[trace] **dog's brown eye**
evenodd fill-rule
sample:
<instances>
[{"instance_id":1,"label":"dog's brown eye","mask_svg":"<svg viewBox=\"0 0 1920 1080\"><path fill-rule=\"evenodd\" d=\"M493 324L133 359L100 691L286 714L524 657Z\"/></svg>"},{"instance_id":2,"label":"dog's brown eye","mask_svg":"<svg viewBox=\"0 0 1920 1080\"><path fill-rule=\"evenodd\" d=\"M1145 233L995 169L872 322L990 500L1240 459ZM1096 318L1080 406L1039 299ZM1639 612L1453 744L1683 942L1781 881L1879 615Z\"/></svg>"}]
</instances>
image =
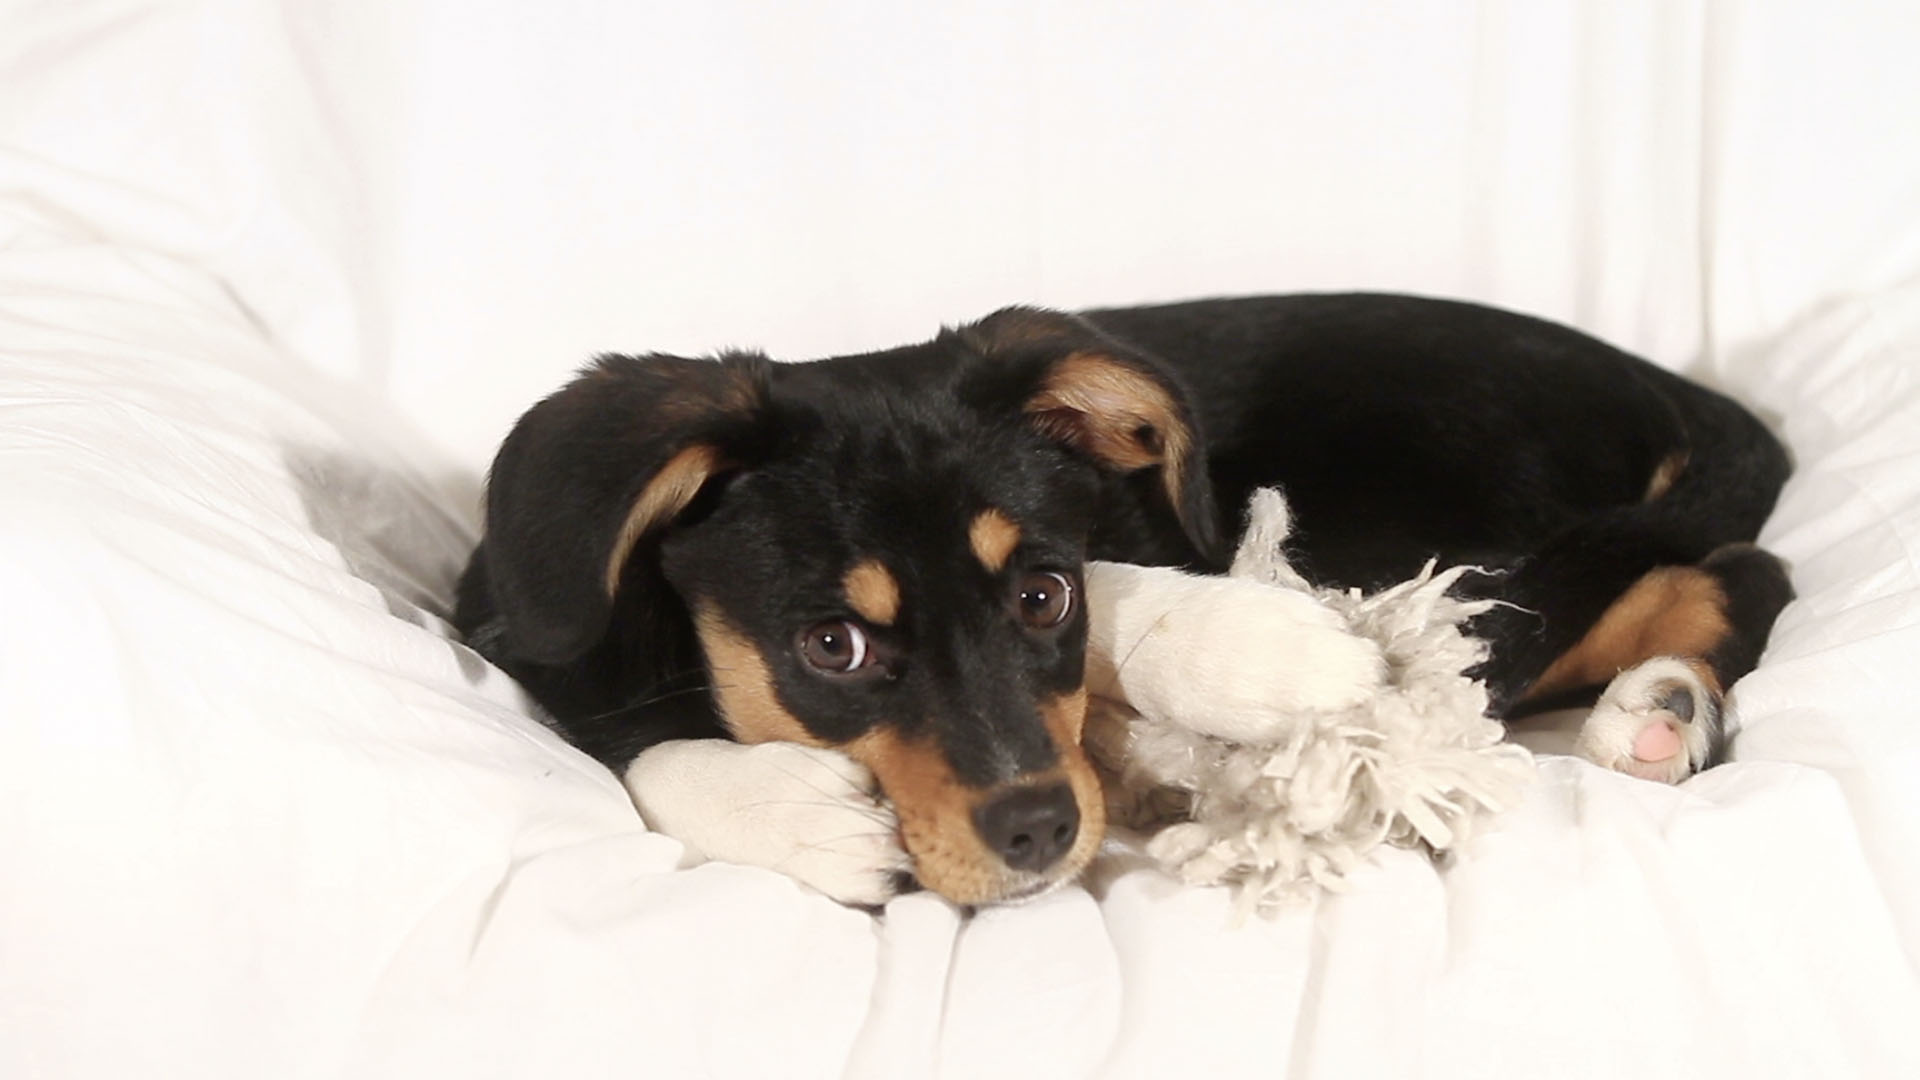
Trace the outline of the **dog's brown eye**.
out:
<instances>
[{"instance_id":1,"label":"dog's brown eye","mask_svg":"<svg viewBox=\"0 0 1920 1080\"><path fill-rule=\"evenodd\" d=\"M873 661L866 634L859 626L848 620L834 620L817 624L803 633L800 643L800 653L807 663L816 669L829 674L848 674L858 671Z\"/></svg>"},{"instance_id":2,"label":"dog's brown eye","mask_svg":"<svg viewBox=\"0 0 1920 1080\"><path fill-rule=\"evenodd\" d=\"M1073 590L1071 582L1063 575L1051 572L1036 572L1025 575L1020 582L1016 605L1017 612L1024 623L1036 629L1047 629L1064 623L1072 610Z\"/></svg>"}]
</instances>

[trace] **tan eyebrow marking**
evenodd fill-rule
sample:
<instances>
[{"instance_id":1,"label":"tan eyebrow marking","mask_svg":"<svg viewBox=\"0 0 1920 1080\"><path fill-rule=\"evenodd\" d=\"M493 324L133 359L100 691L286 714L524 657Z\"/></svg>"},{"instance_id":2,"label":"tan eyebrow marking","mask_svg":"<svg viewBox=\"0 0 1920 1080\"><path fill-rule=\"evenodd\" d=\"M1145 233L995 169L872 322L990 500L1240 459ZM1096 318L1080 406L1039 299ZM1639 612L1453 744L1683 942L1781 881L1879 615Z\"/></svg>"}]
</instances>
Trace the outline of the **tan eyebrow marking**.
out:
<instances>
[{"instance_id":1,"label":"tan eyebrow marking","mask_svg":"<svg viewBox=\"0 0 1920 1080\"><path fill-rule=\"evenodd\" d=\"M878 625L891 625L898 616L901 600L900 590L896 579L877 559L867 558L854 565L844 575L842 583L847 600L852 609L868 622Z\"/></svg>"},{"instance_id":2,"label":"tan eyebrow marking","mask_svg":"<svg viewBox=\"0 0 1920 1080\"><path fill-rule=\"evenodd\" d=\"M1652 502L1666 494L1671 488L1684 470L1689 460L1689 452L1683 449L1670 454L1659 463L1651 477L1647 488L1643 496L1643 502Z\"/></svg>"},{"instance_id":3,"label":"tan eyebrow marking","mask_svg":"<svg viewBox=\"0 0 1920 1080\"><path fill-rule=\"evenodd\" d=\"M968 533L971 549L986 570L997 573L1004 567L1020 540L1021 531L1018 525L996 508L989 508L976 515L970 524Z\"/></svg>"}]
</instances>

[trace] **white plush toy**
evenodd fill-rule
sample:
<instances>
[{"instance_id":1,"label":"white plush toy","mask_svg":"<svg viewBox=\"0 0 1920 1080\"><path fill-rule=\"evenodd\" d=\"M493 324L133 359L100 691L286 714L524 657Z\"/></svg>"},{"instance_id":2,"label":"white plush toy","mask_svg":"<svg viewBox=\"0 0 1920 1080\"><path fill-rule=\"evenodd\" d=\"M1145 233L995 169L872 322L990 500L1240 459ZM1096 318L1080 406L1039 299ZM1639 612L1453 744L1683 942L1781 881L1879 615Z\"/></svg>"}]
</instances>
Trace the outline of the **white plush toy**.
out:
<instances>
[{"instance_id":1,"label":"white plush toy","mask_svg":"<svg viewBox=\"0 0 1920 1080\"><path fill-rule=\"evenodd\" d=\"M1378 844L1421 845L1437 853L1457 848L1484 817L1514 804L1533 772L1531 755L1503 739L1502 725L1488 717L1485 688L1462 673L1485 656L1485 644L1461 634L1460 623L1492 603L1461 601L1445 594L1466 568L1435 574L1431 563L1413 579L1372 595L1314 587L1293 571L1284 554L1290 514L1278 491L1261 491L1251 500L1249 525L1228 578L1211 578L1127 565L1093 563L1087 574L1090 633L1088 751L1109 773L1109 817L1117 824L1153 833L1146 850L1189 882L1234 886L1240 913L1269 910L1323 887L1335 887Z\"/></svg>"}]
</instances>

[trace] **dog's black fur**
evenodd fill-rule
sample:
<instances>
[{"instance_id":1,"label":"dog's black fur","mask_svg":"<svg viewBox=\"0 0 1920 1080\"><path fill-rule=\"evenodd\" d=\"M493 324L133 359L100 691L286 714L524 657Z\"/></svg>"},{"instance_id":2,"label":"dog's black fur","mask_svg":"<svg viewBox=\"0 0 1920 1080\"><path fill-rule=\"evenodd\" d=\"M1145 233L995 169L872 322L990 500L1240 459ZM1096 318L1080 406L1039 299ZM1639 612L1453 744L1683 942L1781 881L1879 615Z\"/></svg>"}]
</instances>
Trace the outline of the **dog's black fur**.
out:
<instances>
[{"instance_id":1,"label":"dog's black fur","mask_svg":"<svg viewBox=\"0 0 1920 1080\"><path fill-rule=\"evenodd\" d=\"M1731 400L1567 327L1470 304L1384 295L1303 295L1062 313L1013 308L914 346L805 364L776 364L748 352L703 359L608 356L528 413L504 442L491 473L485 536L461 584L456 622L479 651L519 679L575 743L616 770L659 740L694 737L792 738L845 748L882 729L938 755L962 788L987 792L1023 785L1078 753L1040 719L1080 687L1085 627L1076 607L1058 627L1007 618L1056 572L1072 589L1087 558L1221 570L1250 491L1279 484L1294 510L1294 561L1318 582L1374 587L1409 576L1428 558L1491 568L1473 588L1506 601L1475 624L1494 647L1482 674L1501 713L1527 707L1529 689L1652 569L1696 567L1722 595L1699 658L1722 688L1752 667L1789 589L1778 561L1749 546L1788 475L1788 455L1761 423ZM848 609L846 574L859 559L878 559L905 598L897 624L858 620ZM808 661L806 634L851 619L872 645L867 665L847 675ZM1018 544L1004 569L985 565L967 530L990 507L1017 523ZM727 715L729 686L747 680L770 722ZM717 670L714 626L750 671Z\"/></svg>"}]
</instances>

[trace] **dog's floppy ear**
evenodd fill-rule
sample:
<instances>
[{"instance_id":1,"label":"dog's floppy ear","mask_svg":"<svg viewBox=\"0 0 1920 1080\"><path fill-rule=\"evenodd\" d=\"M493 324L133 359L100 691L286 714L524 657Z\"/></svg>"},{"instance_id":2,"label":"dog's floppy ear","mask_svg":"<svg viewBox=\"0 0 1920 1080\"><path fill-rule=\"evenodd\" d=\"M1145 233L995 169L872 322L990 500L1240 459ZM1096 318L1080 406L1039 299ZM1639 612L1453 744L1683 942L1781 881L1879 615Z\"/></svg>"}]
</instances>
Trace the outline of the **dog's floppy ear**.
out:
<instances>
[{"instance_id":1,"label":"dog's floppy ear","mask_svg":"<svg viewBox=\"0 0 1920 1080\"><path fill-rule=\"evenodd\" d=\"M735 354L708 361L666 356L603 356L565 387L528 410L503 442L489 476L485 546L495 608L505 617L504 644L507 654L549 665L566 662L589 650L604 634L627 561L637 546L676 519L712 479L748 463L763 424L769 363L764 357Z\"/></svg>"},{"instance_id":2,"label":"dog's floppy ear","mask_svg":"<svg viewBox=\"0 0 1920 1080\"><path fill-rule=\"evenodd\" d=\"M1185 391L1170 371L1142 352L1113 338L1077 316L1041 309L1012 306L954 332L971 349L989 361L989 368L1011 380L1015 403L1035 429L1117 474L1157 468L1159 491L1203 561L1218 564L1225 556L1208 476L1202 435ZM1005 396L1005 384L990 392L995 399Z\"/></svg>"}]
</instances>

